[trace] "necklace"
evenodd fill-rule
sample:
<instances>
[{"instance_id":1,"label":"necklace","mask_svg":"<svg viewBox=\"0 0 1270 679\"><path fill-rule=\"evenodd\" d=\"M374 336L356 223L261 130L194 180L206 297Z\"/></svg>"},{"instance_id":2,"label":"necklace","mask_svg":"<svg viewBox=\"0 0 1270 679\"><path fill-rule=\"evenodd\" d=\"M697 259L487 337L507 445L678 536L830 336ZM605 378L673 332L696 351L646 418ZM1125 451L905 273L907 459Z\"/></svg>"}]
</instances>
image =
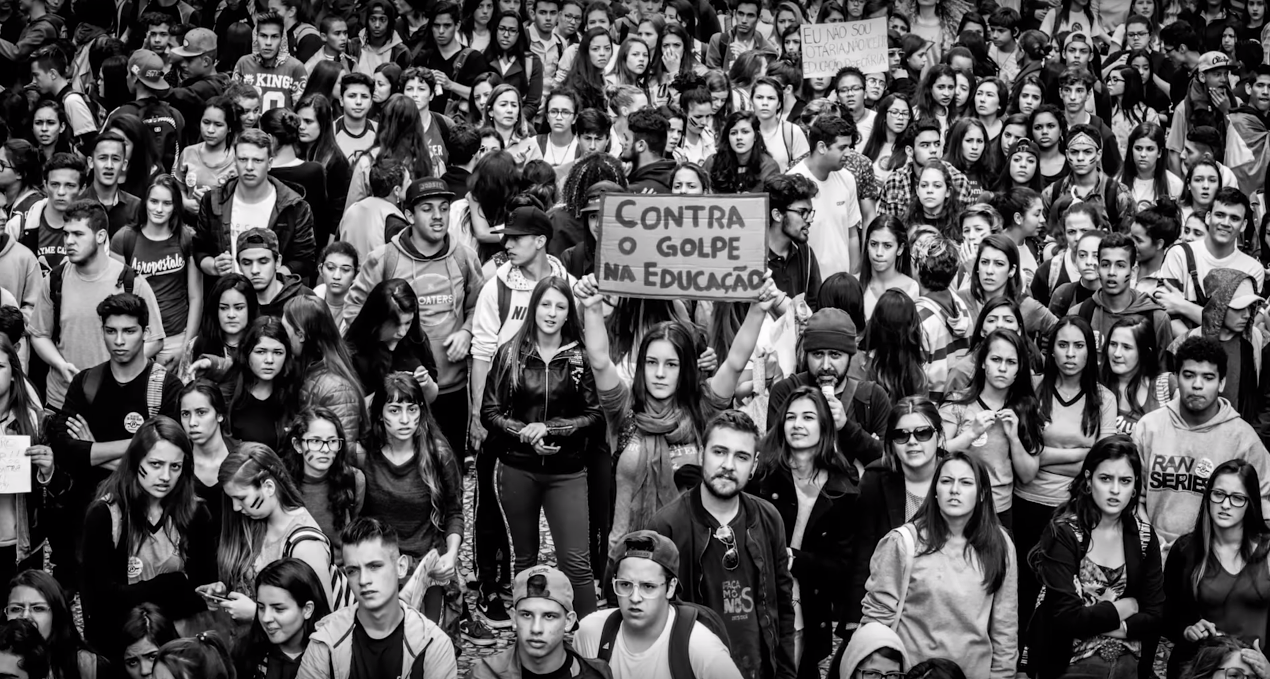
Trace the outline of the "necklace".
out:
<instances>
[{"instance_id":1,"label":"necklace","mask_svg":"<svg viewBox=\"0 0 1270 679\"><path fill-rule=\"evenodd\" d=\"M791 474L794 480L798 483L819 486L823 484L822 476L820 471L813 469L809 475L805 476L799 476L791 467Z\"/></svg>"}]
</instances>

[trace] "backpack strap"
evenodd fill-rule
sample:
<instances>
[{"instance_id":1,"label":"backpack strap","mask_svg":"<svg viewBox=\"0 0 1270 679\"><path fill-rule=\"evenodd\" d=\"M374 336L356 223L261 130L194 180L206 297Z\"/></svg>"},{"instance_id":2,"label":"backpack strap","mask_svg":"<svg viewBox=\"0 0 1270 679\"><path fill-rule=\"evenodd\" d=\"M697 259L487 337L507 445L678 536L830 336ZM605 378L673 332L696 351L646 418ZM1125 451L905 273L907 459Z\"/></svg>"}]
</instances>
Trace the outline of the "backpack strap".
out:
<instances>
[{"instance_id":1,"label":"backpack strap","mask_svg":"<svg viewBox=\"0 0 1270 679\"><path fill-rule=\"evenodd\" d=\"M671 679L694 679L689 649L689 641L698 618L698 611L695 607L687 605L675 606L676 617L672 627L668 653L668 661L670 668Z\"/></svg>"},{"instance_id":2,"label":"backpack strap","mask_svg":"<svg viewBox=\"0 0 1270 679\"><path fill-rule=\"evenodd\" d=\"M1086 300L1080 304L1077 311L1077 315L1092 326L1093 322L1093 318L1095 311L1092 298Z\"/></svg>"},{"instance_id":3,"label":"backpack strap","mask_svg":"<svg viewBox=\"0 0 1270 679\"><path fill-rule=\"evenodd\" d=\"M611 659L614 644L622 622L622 614L620 610L615 610L605 621L602 631L597 653L597 659L601 660L607 663Z\"/></svg>"},{"instance_id":4,"label":"backpack strap","mask_svg":"<svg viewBox=\"0 0 1270 679\"><path fill-rule=\"evenodd\" d=\"M50 300L52 304L53 317L53 326L51 336L52 342L56 345L60 344L61 332L61 318L62 292L65 268L68 264L68 260L64 260L61 264L50 271L48 283L49 287Z\"/></svg>"},{"instance_id":5,"label":"backpack strap","mask_svg":"<svg viewBox=\"0 0 1270 679\"><path fill-rule=\"evenodd\" d=\"M301 526L292 530L285 539L283 558L291 558L296 547L300 544L309 541L318 541L322 543L326 546L329 557L331 550L329 538L319 529L311 526Z\"/></svg>"},{"instance_id":6,"label":"backpack strap","mask_svg":"<svg viewBox=\"0 0 1270 679\"><path fill-rule=\"evenodd\" d=\"M1186 260L1188 275L1194 287L1196 295L1196 303L1201 306L1205 305L1207 301L1207 296L1203 289L1198 275L1197 264L1192 244L1188 242L1184 242L1179 244L1182 249Z\"/></svg>"},{"instance_id":7,"label":"backpack strap","mask_svg":"<svg viewBox=\"0 0 1270 679\"><path fill-rule=\"evenodd\" d=\"M163 387L167 374L166 366L158 362L152 361L150 374L148 381L146 398L147 402L148 418L152 418L159 414L161 408L163 396Z\"/></svg>"},{"instance_id":8,"label":"backpack strap","mask_svg":"<svg viewBox=\"0 0 1270 679\"><path fill-rule=\"evenodd\" d=\"M498 307L500 326L505 323L510 312L512 291L502 280L496 276L496 287L498 295Z\"/></svg>"},{"instance_id":9,"label":"backpack strap","mask_svg":"<svg viewBox=\"0 0 1270 679\"><path fill-rule=\"evenodd\" d=\"M1108 176L1104 190L1104 194L1105 210L1109 218L1111 230L1118 230L1121 216L1118 203L1119 191L1119 182Z\"/></svg>"},{"instance_id":10,"label":"backpack strap","mask_svg":"<svg viewBox=\"0 0 1270 679\"><path fill-rule=\"evenodd\" d=\"M108 363L104 363L90 368L85 371L85 377L83 381L83 388L86 406L91 407L104 379L104 373L108 368Z\"/></svg>"},{"instance_id":11,"label":"backpack strap","mask_svg":"<svg viewBox=\"0 0 1270 679\"><path fill-rule=\"evenodd\" d=\"M456 58L454 65L453 74L456 80L462 69L467 59L475 50L468 47L463 47L460 51Z\"/></svg>"},{"instance_id":12,"label":"backpack strap","mask_svg":"<svg viewBox=\"0 0 1270 679\"><path fill-rule=\"evenodd\" d=\"M130 226L119 231L114 237L119 242L120 252L124 262L125 266L130 267L132 262L133 257L137 240L137 231Z\"/></svg>"},{"instance_id":13,"label":"backpack strap","mask_svg":"<svg viewBox=\"0 0 1270 679\"><path fill-rule=\"evenodd\" d=\"M1048 279L1048 289L1051 296L1057 288L1059 279L1062 271L1065 266L1063 259L1065 256L1065 250L1060 250L1050 259L1050 267Z\"/></svg>"},{"instance_id":14,"label":"backpack strap","mask_svg":"<svg viewBox=\"0 0 1270 679\"><path fill-rule=\"evenodd\" d=\"M105 502L108 509L111 520L111 525L112 543L118 549L122 535L122 516L120 507L114 502L109 500Z\"/></svg>"}]
</instances>

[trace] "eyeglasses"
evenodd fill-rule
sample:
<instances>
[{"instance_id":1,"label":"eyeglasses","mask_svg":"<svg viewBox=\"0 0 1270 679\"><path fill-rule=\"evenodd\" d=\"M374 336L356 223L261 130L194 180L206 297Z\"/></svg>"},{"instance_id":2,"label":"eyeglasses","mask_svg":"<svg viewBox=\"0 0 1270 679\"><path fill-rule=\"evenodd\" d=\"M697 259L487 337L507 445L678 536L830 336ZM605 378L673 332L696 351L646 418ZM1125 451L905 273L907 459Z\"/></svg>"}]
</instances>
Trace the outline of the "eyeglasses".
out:
<instances>
[{"instance_id":1,"label":"eyeglasses","mask_svg":"<svg viewBox=\"0 0 1270 679\"><path fill-rule=\"evenodd\" d=\"M876 670L859 670L857 673L859 679L904 679L908 673L898 671L896 672L883 672Z\"/></svg>"},{"instance_id":2,"label":"eyeglasses","mask_svg":"<svg viewBox=\"0 0 1270 679\"><path fill-rule=\"evenodd\" d=\"M900 119L906 119L911 117L910 111L906 109L893 109L888 111L888 114Z\"/></svg>"},{"instance_id":3,"label":"eyeglasses","mask_svg":"<svg viewBox=\"0 0 1270 679\"><path fill-rule=\"evenodd\" d=\"M9 604L4 609L5 613L8 618L17 618L25 615L29 612L30 615L48 615L51 611L51 607L47 604L32 604L28 605L18 604Z\"/></svg>"},{"instance_id":4,"label":"eyeglasses","mask_svg":"<svg viewBox=\"0 0 1270 679\"><path fill-rule=\"evenodd\" d=\"M1221 505L1229 498L1232 507L1237 508L1242 508L1246 506L1249 500L1248 496L1241 494L1231 493L1218 489L1214 489L1210 495L1210 503L1217 505Z\"/></svg>"},{"instance_id":5,"label":"eyeglasses","mask_svg":"<svg viewBox=\"0 0 1270 679\"><path fill-rule=\"evenodd\" d=\"M511 35L517 34L520 29L514 26L500 26L496 29L500 34Z\"/></svg>"},{"instance_id":6,"label":"eyeglasses","mask_svg":"<svg viewBox=\"0 0 1270 679\"><path fill-rule=\"evenodd\" d=\"M14 169L14 165L0 160L0 171L11 170L9 169Z\"/></svg>"},{"instance_id":7,"label":"eyeglasses","mask_svg":"<svg viewBox=\"0 0 1270 679\"><path fill-rule=\"evenodd\" d=\"M736 548L735 537L731 527L727 525L722 525L714 532L714 538L717 539L727 547L727 549L722 559L722 564L726 570L731 571L735 570L739 565L739 553Z\"/></svg>"},{"instance_id":8,"label":"eyeglasses","mask_svg":"<svg viewBox=\"0 0 1270 679\"><path fill-rule=\"evenodd\" d=\"M641 597L646 598L652 598L658 596L663 586L667 584L666 582L656 583L641 582L637 583L629 580L614 579L612 584L615 594L621 597L630 597L638 585Z\"/></svg>"},{"instance_id":9,"label":"eyeglasses","mask_svg":"<svg viewBox=\"0 0 1270 679\"><path fill-rule=\"evenodd\" d=\"M859 93L864 91L864 87L858 85L856 86L849 86L837 89L837 92L841 94L850 94Z\"/></svg>"},{"instance_id":10,"label":"eyeglasses","mask_svg":"<svg viewBox=\"0 0 1270 679\"><path fill-rule=\"evenodd\" d=\"M890 439L893 443L899 444L906 443L915 438L919 442L929 442L937 431L932 427L920 427L912 430L898 429L894 430L891 434Z\"/></svg>"},{"instance_id":11,"label":"eyeglasses","mask_svg":"<svg viewBox=\"0 0 1270 679\"><path fill-rule=\"evenodd\" d=\"M1137 39L1144 38L1149 36L1149 32L1141 31L1136 31L1134 32L1126 32L1126 36L1131 39Z\"/></svg>"},{"instance_id":12,"label":"eyeglasses","mask_svg":"<svg viewBox=\"0 0 1270 679\"><path fill-rule=\"evenodd\" d=\"M575 112L571 110L556 109L552 109L547 112L550 117L562 118L572 116Z\"/></svg>"},{"instance_id":13,"label":"eyeglasses","mask_svg":"<svg viewBox=\"0 0 1270 679\"><path fill-rule=\"evenodd\" d=\"M308 452L333 451L337 451L341 449L344 443L343 439L326 439L306 438L301 440Z\"/></svg>"},{"instance_id":14,"label":"eyeglasses","mask_svg":"<svg viewBox=\"0 0 1270 679\"><path fill-rule=\"evenodd\" d=\"M815 212L815 208L801 208L797 209L791 208L786 208L785 212L799 215L802 220L809 223L814 218Z\"/></svg>"}]
</instances>

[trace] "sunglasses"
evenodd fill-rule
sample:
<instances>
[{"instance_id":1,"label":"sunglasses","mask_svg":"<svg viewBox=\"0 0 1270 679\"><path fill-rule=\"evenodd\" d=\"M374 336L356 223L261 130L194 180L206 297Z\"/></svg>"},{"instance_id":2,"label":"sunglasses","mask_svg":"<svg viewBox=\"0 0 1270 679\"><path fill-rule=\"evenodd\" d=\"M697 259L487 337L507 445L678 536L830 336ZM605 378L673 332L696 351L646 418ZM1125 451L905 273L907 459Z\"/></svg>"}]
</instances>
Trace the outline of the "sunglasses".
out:
<instances>
[{"instance_id":1,"label":"sunglasses","mask_svg":"<svg viewBox=\"0 0 1270 679\"><path fill-rule=\"evenodd\" d=\"M890 441L895 444L901 444L906 443L915 438L919 442L928 442L935 436L936 432L935 428L927 426L909 430L899 429L894 430L890 436Z\"/></svg>"},{"instance_id":2,"label":"sunglasses","mask_svg":"<svg viewBox=\"0 0 1270 679\"><path fill-rule=\"evenodd\" d=\"M719 540L727 549L722 559L722 563L726 570L731 571L735 570L739 565L739 553L736 548L735 536L730 526L726 525L722 525L714 532L714 538Z\"/></svg>"}]
</instances>

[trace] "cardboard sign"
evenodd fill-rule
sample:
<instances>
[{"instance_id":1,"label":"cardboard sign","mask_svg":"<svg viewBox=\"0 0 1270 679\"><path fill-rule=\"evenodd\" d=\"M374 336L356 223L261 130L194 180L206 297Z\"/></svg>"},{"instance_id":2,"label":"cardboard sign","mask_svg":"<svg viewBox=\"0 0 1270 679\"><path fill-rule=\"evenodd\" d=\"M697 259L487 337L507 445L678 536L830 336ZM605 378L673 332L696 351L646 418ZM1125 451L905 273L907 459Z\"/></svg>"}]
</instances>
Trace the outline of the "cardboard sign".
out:
<instances>
[{"instance_id":1,"label":"cardboard sign","mask_svg":"<svg viewBox=\"0 0 1270 679\"><path fill-rule=\"evenodd\" d=\"M603 293L634 297L739 301L756 299L764 281L767 253L768 196L763 193L736 195L697 195L606 194L602 199L595 269L599 286Z\"/></svg>"},{"instance_id":2,"label":"cardboard sign","mask_svg":"<svg viewBox=\"0 0 1270 679\"><path fill-rule=\"evenodd\" d=\"M862 21L825 24L802 24L802 54L804 78L832 76L845 66L855 66L863 73L883 73L889 70L887 21L884 17Z\"/></svg>"},{"instance_id":3,"label":"cardboard sign","mask_svg":"<svg viewBox=\"0 0 1270 679\"><path fill-rule=\"evenodd\" d=\"M29 436L0 436L0 494L26 493L31 491L31 459L26 456L26 451L31 445Z\"/></svg>"}]
</instances>

